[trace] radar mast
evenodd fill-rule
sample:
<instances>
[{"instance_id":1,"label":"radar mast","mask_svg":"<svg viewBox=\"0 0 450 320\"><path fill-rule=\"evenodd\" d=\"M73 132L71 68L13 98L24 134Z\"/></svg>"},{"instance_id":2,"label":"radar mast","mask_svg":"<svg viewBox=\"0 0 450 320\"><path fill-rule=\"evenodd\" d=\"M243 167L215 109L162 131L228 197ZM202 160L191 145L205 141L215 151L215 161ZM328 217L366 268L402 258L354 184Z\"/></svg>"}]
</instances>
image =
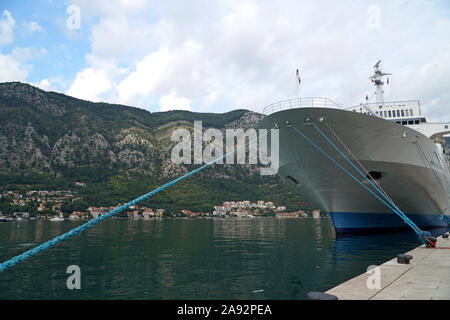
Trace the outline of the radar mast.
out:
<instances>
[{"instance_id":1,"label":"radar mast","mask_svg":"<svg viewBox=\"0 0 450 320\"><path fill-rule=\"evenodd\" d=\"M371 79L376 89L375 96L376 94L376 101L377 105L381 105L384 104L384 100L383 93L384 93L383 88L384 82L381 80L383 80L383 76L391 75L391 73L383 73L380 66L381 60L379 60L374 66L374 74L368 79Z\"/></svg>"}]
</instances>

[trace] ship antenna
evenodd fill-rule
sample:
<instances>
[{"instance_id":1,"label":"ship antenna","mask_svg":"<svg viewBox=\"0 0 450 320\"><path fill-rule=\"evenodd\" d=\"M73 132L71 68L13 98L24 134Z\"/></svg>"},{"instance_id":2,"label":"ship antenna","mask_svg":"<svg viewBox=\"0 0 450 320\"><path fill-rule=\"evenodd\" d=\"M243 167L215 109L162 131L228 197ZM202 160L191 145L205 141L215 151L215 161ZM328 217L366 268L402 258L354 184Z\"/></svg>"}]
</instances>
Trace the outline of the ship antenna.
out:
<instances>
[{"instance_id":1,"label":"ship antenna","mask_svg":"<svg viewBox=\"0 0 450 320\"><path fill-rule=\"evenodd\" d=\"M297 68L296 73L296 80L297 96L297 100L299 97L299 91L301 83L301 79L299 74L299 70Z\"/></svg>"},{"instance_id":2,"label":"ship antenna","mask_svg":"<svg viewBox=\"0 0 450 320\"><path fill-rule=\"evenodd\" d=\"M371 79L376 89L375 96L376 94L376 101L377 105L383 105L384 103L384 99L383 95L384 93L383 88L384 82L381 80L383 80L383 76L391 75L391 73L386 73L382 72L380 64L382 60L379 60L374 66L374 74L368 79Z\"/></svg>"}]
</instances>

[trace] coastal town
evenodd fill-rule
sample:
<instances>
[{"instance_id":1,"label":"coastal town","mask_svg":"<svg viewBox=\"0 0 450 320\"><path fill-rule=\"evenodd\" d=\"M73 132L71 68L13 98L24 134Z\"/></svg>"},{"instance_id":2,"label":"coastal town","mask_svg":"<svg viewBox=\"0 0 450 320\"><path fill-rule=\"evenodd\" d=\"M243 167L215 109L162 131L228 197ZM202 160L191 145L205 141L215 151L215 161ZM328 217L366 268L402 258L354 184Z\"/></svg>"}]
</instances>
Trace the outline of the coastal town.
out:
<instances>
[{"instance_id":1,"label":"coastal town","mask_svg":"<svg viewBox=\"0 0 450 320\"><path fill-rule=\"evenodd\" d=\"M0 222L4 222L30 220L45 220L56 221L71 220L73 221L94 219L126 204L122 203L112 206L88 206L85 208L77 210L71 210L70 204L80 199L76 191L66 190L48 191L50 190L32 190L27 192L7 191L3 191L0 195L0 203L7 204L9 208L8 212L4 211L0 208ZM225 201L220 205L214 206L210 212L200 211L194 211L183 209L177 212L171 212L162 208L150 208L146 206L133 205L113 218L122 218L137 220L146 220L168 218L200 218L204 217L217 218L245 218L266 217L289 218L304 218L309 217L318 218L322 216L319 210L311 210L309 213L302 210L293 211L287 210L287 207L283 205L277 205L270 201L260 200L256 202L252 202L248 200L241 201Z\"/></svg>"}]
</instances>

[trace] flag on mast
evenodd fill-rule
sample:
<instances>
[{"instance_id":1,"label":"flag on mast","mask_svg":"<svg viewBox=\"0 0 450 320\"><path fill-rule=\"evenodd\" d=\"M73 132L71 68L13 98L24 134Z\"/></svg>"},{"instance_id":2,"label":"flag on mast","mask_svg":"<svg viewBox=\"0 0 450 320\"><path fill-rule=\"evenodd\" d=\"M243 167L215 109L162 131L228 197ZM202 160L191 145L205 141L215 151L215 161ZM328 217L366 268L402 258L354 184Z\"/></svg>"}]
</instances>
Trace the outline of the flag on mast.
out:
<instances>
[{"instance_id":1,"label":"flag on mast","mask_svg":"<svg viewBox=\"0 0 450 320\"><path fill-rule=\"evenodd\" d=\"M296 71L296 75L298 79L299 83L300 84L301 84L301 80L299 76L299 70L297 69Z\"/></svg>"}]
</instances>

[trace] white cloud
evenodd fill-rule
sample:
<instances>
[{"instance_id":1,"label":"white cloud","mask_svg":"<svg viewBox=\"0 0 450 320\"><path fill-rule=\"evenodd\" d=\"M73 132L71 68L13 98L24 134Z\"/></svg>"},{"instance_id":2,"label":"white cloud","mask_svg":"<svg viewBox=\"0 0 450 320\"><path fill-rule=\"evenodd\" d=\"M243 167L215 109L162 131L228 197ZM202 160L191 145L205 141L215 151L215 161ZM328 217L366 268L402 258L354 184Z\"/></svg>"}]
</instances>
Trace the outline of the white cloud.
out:
<instances>
[{"instance_id":1,"label":"white cloud","mask_svg":"<svg viewBox=\"0 0 450 320\"><path fill-rule=\"evenodd\" d=\"M92 15L98 10L100 18L92 29L91 40L92 52L86 57L87 67L103 73L103 84L101 94L94 94L117 102L150 108L159 108L162 97L183 97L194 110L224 111L244 107L259 111L270 102L295 96L296 90L295 70L299 67L302 79L301 96L326 96L346 105L358 104L366 94L372 95L373 88L368 80L375 62L382 58L385 70L393 73L390 86L386 88L386 99L421 99L431 118L450 118L450 113L446 108L450 103L446 88L450 87L448 54L450 46L450 30L449 7L443 2L412 2L394 1L376 4L380 9L380 25L378 29L368 26L368 9L374 1L302 1L286 0L281 3L270 1L170 1L146 3L142 1L130 2L94 2L79 0L82 12Z\"/></svg>"},{"instance_id":2,"label":"white cloud","mask_svg":"<svg viewBox=\"0 0 450 320\"><path fill-rule=\"evenodd\" d=\"M8 55L7 54L0 52L0 82L17 81L26 81L30 72L31 72L33 66L31 64L27 64L28 61L44 56L47 52L45 48L25 47L19 47L15 46ZM8 10L4 10L0 19L0 46L10 44L14 41L14 34L15 20L12 15ZM39 24L34 24L30 26L36 30L39 29Z\"/></svg>"},{"instance_id":3,"label":"white cloud","mask_svg":"<svg viewBox=\"0 0 450 320\"><path fill-rule=\"evenodd\" d=\"M45 78L36 83L30 83L33 85L38 87L43 90L48 91L60 91L65 88L65 84L64 80L61 76L57 76L59 77Z\"/></svg>"},{"instance_id":4,"label":"white cloud","mask_svg":"<svg viewBox=\"0 0 450 320\"><path fill-rule=\"evenodd\" d=\"M4 54L0 53L0 82L16 81L20 81L25 82L33 68L33 65L28 63L29 61L34 59L43 57L47 52L45 48L25 47L26 48L18 47L14 47L9 54Z\"/></svg>"},{"instance_id":5,"label":"white cloud","mask_svg":"<svg viewBox=\"0 0 450 320\"><path fill-rule=\"evenodd\" d=\"M399 73L390 78L390 91L392 97L395 93L395 97L408 95L413 99L419 99L423 110L428 117L428 121L441 121L443 120L450 121L450 110L449 106L450 98L450 93L448 89L450 86L450 82L447 78L450 73L450 47L440 52L436 52L435 58L417 68L411 67L403 70Z\"/></svg>"},{"instance_id":6,"label":"white cloud","mask_svg":"<svg viewBox=\"0 0 450 320\"><path fill-rule=\"evenodd\" d=\"M160 111L179 110L191 110L189 99L182 97L178 97L174 91L170 93L170 94L162 96L159 100Z\"/></svg>"},{"instance_id":7,"label":"white cloud","mask_svg":"<svg viewBox=\"0 0 450 320\"><path fill-rule=\"evenodd\" d=\"M47 50L45 48L25 47L14 47L11 52L11 55L19 61L24 62L38 58L41 58L47 54Z\"/></svg>"},{"instance_id":8,"label":"white cloud","mask_svg":"<svg viewBox=\"0 0 450 320\"><path fill-rule=\"evenodd\" d=\"M89 17L102 16L119 16L125 14L134 14L139 13L151 6L151 2L144 0L116 0L102 1L80 0L74 0L70 2L80 7L81 14Z\"/></svg>"},{"instance_id":9,"label":"white cloud","mask_svg":"<svg viewBox=\"0 0 450 320\"><path fill-rule=\"evenodd\" d=\"M74 81L66 93L77 98L93 101L96 102L107 100L101 95L104 93L109 91L112 87L112 83L105 72L102 70L96 70L92 68L86 68L77 74Z\"/></svg>"},{"instance_id":10,"label":"white cloud","mask_svg":"<svg viewBox=\"0 0 450 320\"><path fill-rule=\"evenodd\" d=\"M103 17L99 23L92 28L91 42L92 54L104 58L124 59L129 61L140 52L141 54L147 50L149 42L148 26L144 23L136 23L132 21L125 16Z\"/></svg>"},{"instance_id":11,"label":"white cloud","mask_svg":"<svg viewBox=\"0 0 450 320\"><path fill-rule=\"evenodd\" d=\"M14 39L14 30L15 21L11 14L8 10L4 10L0 19L0 45L3 45L7 44L12 43Z\"/></svg>"},{"instance_id":12,"label":"white cloud","mask_svg":"<svg viewBox=\"0 0 450 320\"><path fill-rule=\"evenodd\" d=\"M129 73L129 69L125 68L119 67L116 59L112 58L105 58L101 56L88 54L86 57L87 64L92 68L104 71L110 79L118 78L125 75Z\"/></svg>"},{"instance_id":13,"label":"white cloud","mask_svg":"<svg viewBox=\"0 0 450 320\"><path fill-rule=\"evenodd\" d=\"M43 32L44 30L44 28L36 22L34 21L30 21L27 25L28 33L31 34L35 33L36 32Z\"/></svg>"},{"instance_id":14,"label":"white cloud","mask_svg":"<svg viewBox=\"0 0 450 320\"><path fill-rule=\"evenodd\" d=\"M136 103L141 96L145 98L152 93L152 91L159 90L158 85L168 79L169 73L168 69L174 60L173 56L166 48L149 55L136 65L136 69L122 81L118 84L119 100L123 103Z\"/></svg>"},{"instance_id":15,"label":"white cloud","mask_svg":"<svg viewBox=\"0 0 450 320\"><path fill-rule=\"evenodd\" d=\"M147 56L137 64L135 69L118 84L119 101L122 103L135 104L141 104L152 95L156 95L165 94L172 91L176 88L179 93L184 94L191 89L196 90L191 86L195 83L199 83L200 88L202 80L201 74L203 72L197 68L202 58L201 53L202 49L198 44L191 42L185 42L181 47L174 50L163 48Z\"/></svg>"},{"instance_id":16,"label":"white cloud","mask_svg":"<svg viewBox=\"0 0 450 320\"><path fill-rule=\"evenodd\" d=\"M0 54L0 82L17 81L24 81L27 79L29 72L28 68L22 65L22 63L10 55L6 55Z\"/></svg>"},{"instance_id":17,"label":"white cloud","mask_svg":"<svg viewBox=\"0 0 450 320\"><path fill-rule=\"evenodd\" d=\"M51 83L49 79L42 79L39 83L33 84L43 90L49 91L53 89Z\"/></svg>"}]
</instances>

